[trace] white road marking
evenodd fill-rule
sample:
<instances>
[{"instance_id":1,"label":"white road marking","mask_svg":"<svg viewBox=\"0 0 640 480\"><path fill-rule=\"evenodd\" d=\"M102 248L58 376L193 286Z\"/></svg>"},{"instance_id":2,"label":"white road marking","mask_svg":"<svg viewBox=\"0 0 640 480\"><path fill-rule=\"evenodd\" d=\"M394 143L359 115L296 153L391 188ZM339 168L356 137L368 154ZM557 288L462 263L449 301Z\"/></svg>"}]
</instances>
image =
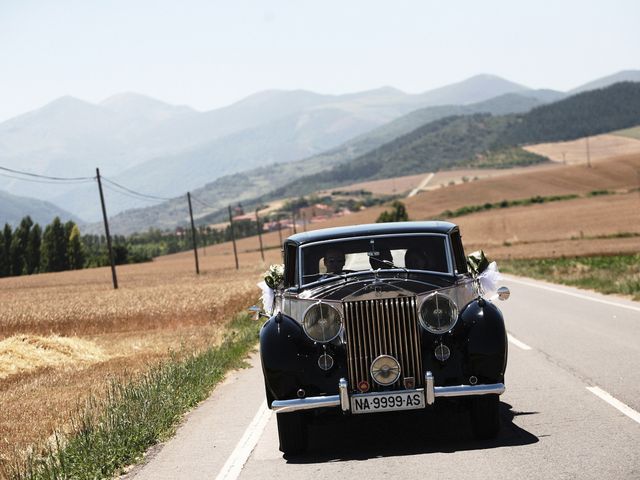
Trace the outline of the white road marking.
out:
<instances>
[{"instance_id":1,"label":"white road marking","mask_svg":"<svg viewBox=\"0 0 640 480\"><path fill-rule=\"evenodd\" d=\"M604 304L618 307L640 312L640 307L618 303L613 301L606 300L568 291L561 289L539 284L532 283L525 281L513 279L511 276L507 280L505 277L505 281L510 282L519 283L525 285L559 293L561 293L578 298L592 301Z\"/></svg>"},{"instance_id":2,"label":"white road marking","mask_svg":"<svg viewBox=\"0 0 640 480\"><path fill-rule=\"evenodd\" d=\"M519 340L514 337L509 333L507 333L507 337L509 342L522 349L523 350L531 350L532 348L523 342Z\"/></svg>"},{"instance_id":3,"label":"white road marking","mask_svg":"<svg viewBox=\"0 0 640 480\"><path fill-rule=\"evenodd\" d=\"M433 177L435 173L429 173L421 182L420 184L409 193L408 198L415 196L418 193L428 184Z\"/></svg>"},{"instance_id":4,"label":"white road marking","mask_svg":"<svg viewBox=\"0 0 640 480\"><path fill-rule=\"evenodd\" d=\"M640 424L640 413L636 411L627 405L613 397L607 392L603 390L596 386L592 387L586 387L589 391L608 403L615 408L636 422Z\"/></svg>"},{"instance_id":5,"label":"white road marking","mask_svg":"<svg viewBox=\"0 0 640 480\"><path fill-rule=\"evenodd\" d=\"M251 454L262 434L271 416L272 411L267 406L266 401L264 401L240 440L217 476L215 480L233 480L237 479L244 465Z\"/></svg>"}]
</instances>

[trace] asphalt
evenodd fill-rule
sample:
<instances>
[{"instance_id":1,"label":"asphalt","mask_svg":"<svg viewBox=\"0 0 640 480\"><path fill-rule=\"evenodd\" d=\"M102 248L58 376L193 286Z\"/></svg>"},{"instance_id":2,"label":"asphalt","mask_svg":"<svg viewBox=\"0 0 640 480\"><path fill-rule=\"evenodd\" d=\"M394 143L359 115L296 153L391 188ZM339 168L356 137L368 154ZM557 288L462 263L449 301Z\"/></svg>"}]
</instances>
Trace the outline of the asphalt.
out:
<instances>
[{"instance_id":1,"label":"asphalt","mask_svg":"<svg viewBox=\"0 0 640 480\"><path fill-rule=\"evenodd\" d=\"M511 299L500 303L510 335L531 348L526 350L510 342L505 394L501 396L501 431L497 439L477 442L472 436L466 411L453 408L438 408L428 412L407 412L352 417L324 416L316 418L310 428L310 448L307 454L286 459L278 450L276 415L263 412L264 388L257 352L249 361L253 367L235 372L214 391L213 395L187 416L173 439L150 450L143 464L133 469L125 478L145 479L280 478L379 478L550 479L640 479L640 422L627 414L640 411L640 303L526 279L507 277L504 282L512 291ZM587 389L596 386L630 407L626 414Z\"/></svg>"}]
</instances>

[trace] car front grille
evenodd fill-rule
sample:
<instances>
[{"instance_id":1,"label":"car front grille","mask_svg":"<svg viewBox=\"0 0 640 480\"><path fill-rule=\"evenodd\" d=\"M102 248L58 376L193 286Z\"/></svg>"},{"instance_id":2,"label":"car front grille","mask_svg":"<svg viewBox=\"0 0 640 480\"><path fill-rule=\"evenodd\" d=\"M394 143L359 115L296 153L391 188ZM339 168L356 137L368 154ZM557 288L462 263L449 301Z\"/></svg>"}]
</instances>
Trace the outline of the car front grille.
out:
<instances>
[{"instance_id":1,"label":"car front grille","mask_svg":"<svg viewBox=\"0 0 640 480\"><path fill-rule=\"evenodd\" d=\"M401 377L389 388L394 389L406 388L404 379L412 377L416 388L423 386L421 370L421 354L419 330L415 297L401 297L397 298L343 302L348 361L349 383L351 391L357 391L358 383L366 379L370 387L370 391L380 391L384 388L374 382L370 372L370 365L379 355L391 355L399 361L401 369Z\"/></svg>"}]
</instances>

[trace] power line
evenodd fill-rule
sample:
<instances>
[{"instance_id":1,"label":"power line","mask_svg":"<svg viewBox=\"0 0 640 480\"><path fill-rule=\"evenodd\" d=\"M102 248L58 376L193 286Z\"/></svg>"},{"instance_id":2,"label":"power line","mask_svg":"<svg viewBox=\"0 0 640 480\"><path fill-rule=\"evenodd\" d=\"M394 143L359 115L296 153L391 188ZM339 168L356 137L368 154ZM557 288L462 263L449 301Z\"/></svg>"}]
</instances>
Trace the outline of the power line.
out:
<instances>
[{"instance_id":1,"label":"power line","mask_svg":"<svg viewBox=\"0 0 640 480\"><path fill-rule=\"evenodd\" d=\"M154 198L149 198L146 196L128 193L128 192L111 186L105 183L103 187L113 192L133 199L146 201L155 202L160 201Z\"/></svg>"},{"instance_id":2,"label":"power line","mask_svg":"<svg viewBox=\"0 0 640 480\"><path fill-rule=\"evenodd\" d=\"M95 180L96 177L58 177L42 175L16 170L9 168L0 166L0 170L8 171L9 172L27 176L32 177L51 180L60 181L76 181Z\"/></svg>"},{"instance_id":3,"label":"power line","mask_svg":"<svg viewBox=\"0 0 640 480\"><path fill-rule=\"evenodd\" d=\"M131 194L150 199L164 201L172 200L172 198L156 196L154 195L144 194L133 190L103 176L101 178L112 185L120 188Z\"/></svg>"},{"instance_id":4,"label":"power line","mask_svg":"<svg viewBox=\"0 0 640 480\"><path fill-rule=\"evenodd\" d=\"M35 178L26 178L18 176L0 172L0 176L29 182L47 184L78 184L87 183L95 181L95 178L91 178L86 180L78 180L68 181L54 180L50 180Z\"/></svg>"},{"instance_id":5,"label":"power line","mask_svg":"<svg viewBox=\"0 0 640 480\"><path fill-rule=\"evenodd\" d=\"M216 209L220 209L217 207L213 207L215 206L210 205L191 194L191 198L204 206L215 210Z\"/></svg>"}]
</instances>

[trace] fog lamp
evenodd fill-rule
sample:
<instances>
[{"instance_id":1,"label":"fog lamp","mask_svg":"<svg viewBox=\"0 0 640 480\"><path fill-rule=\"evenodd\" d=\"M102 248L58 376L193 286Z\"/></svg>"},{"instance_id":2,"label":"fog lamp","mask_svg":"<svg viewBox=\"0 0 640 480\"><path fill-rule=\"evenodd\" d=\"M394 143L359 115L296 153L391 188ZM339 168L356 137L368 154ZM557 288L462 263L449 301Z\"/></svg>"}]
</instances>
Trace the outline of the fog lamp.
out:
<instances>
[{"instance_id":1,"label":"fog lamp","mask_svg":"<svg viewBox=\"0 0 640 480\"><path fill-rule=\"evenodd\" d=\"M324 354L320 356L318 360L318 364L319 368L326 371L332 368L334 363L334 362L333 358L329 355L325 353Z\"/></svg>"},{"instance_id":2,"label":"fog lamp","mask_svg":"<svg viewBox=\"0 0 640 480\"><path fill-rule=\"evenodd\" d=\"M442 344L440 344L435 348L434 353L435 356L438 361L443 362L447 360L450 356L450 350L446 345Z\"/></svg>"}]
</instances>

